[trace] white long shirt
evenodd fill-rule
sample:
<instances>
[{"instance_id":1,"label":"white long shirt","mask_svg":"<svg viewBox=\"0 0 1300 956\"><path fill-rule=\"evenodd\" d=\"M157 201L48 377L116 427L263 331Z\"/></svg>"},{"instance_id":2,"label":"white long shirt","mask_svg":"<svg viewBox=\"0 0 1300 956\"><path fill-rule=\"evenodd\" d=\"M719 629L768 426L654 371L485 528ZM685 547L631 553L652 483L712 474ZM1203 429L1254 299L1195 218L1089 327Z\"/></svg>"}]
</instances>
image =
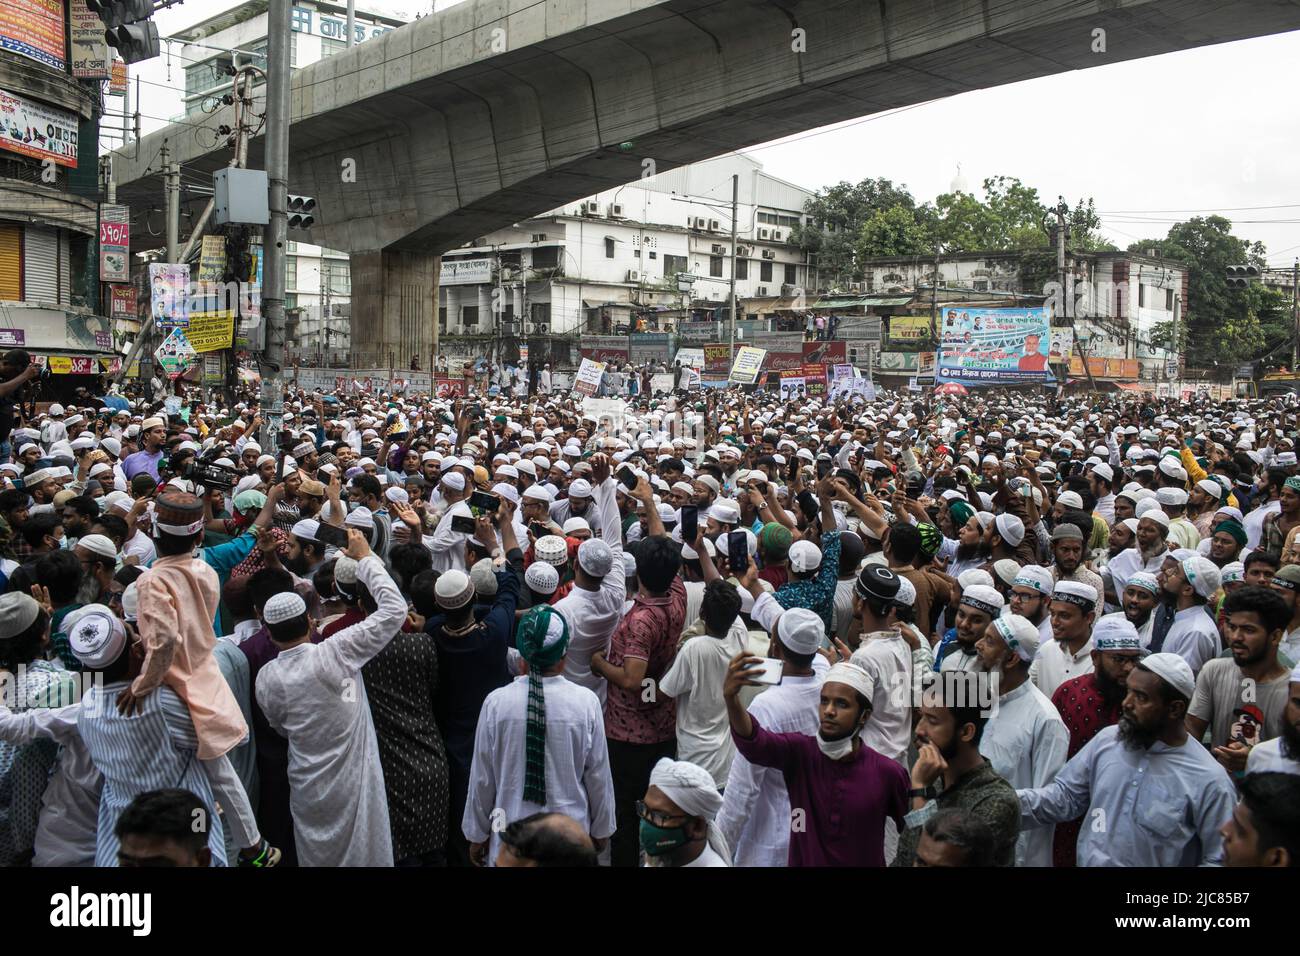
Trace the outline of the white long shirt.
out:
<instances>
[{"instance_id":1,"label":"white long shirt","mask_svg":"<svg viewBox=\"0 0 1300 956\"><path fill-rule=\"evenodd\" d=\"M677 759L691 762L709 771L718 787L725 787L735 750L722 691L730 660L747 647L748 634L744 624L738 616L725 637L717 638L706 634L691 638L680 647L672 664L659 683L660 690L675 700L676 712Z\"/></svg>"},{"instance_id":2,"label":"white long shirt","mask_svg":"<svg viewBox=\"0 0 1300 956\"><path fill-rule=\"evenodd\" d=\"M375 733L361 668L387 645L406 619L407 604L379 558L371 554L358 563L357 577L377 602L377 611L319 644L304 643L283 651L261 669L256 680L256 697L271 726L289 741L288 774L298 856L302 866L393 866L387 799Z\"/></svg>"},{"instance_id":3,"label":"white long shirt","mask_svg":"<svg viewBox=\"0 0 1300 956\"><path fill-rule=\"evenodd\" d=\"M1058 823L1086 816L1080 831L1076 858L1079 866L1180 867L1216 864L1221 856L1219 828L1231 815L1236 802L1236 790L1227 772L1202 744L1190 737L1176 748L1158 741L1148 749L1129 749L1118 737L1118 725L1105 727L1061 769L1054 782L1042 788L1018 790L1023 823Z\"/></svg>"},{"instance_id":4,"label":"white long shirt","mask_svg":"<svg viewBox=\"0 0 1300 956\"><path fill-rule=\"evenodd\" d=\"M1221 643L1216 623L1206 611L1205 606L1195 605L1176 612L1161 649L1165 652L1178 654L1184 658L1192 669L1194 675L1198 675L1205 662L1218 656Z\"/></svg>"},{"instance_id":5,"label":"white long shirt","mask_svg":"<svg viewBox=\"0 0 1300 956\"><path fill-rule=\"evenodd\" d=\"M491 692L484 701L477 726L466 807L461 823L465 838L474 843L490 842L487 859L494 864L499 848L499 832L503 825L542 811L562 813L578 821L595 839L608 838L615 830L615 805L601 703L592 691L558 675L542 678L545 701L546 744L545 749L545 806L523 799L526 753L529 677L522 676Z\"/></svg>"},{"instance_id":6,"label":"white long shirt","mask_svg":"<svg viewBox=\"0 0 1300 956\"><path fill-rule=\"evenodd\" d=\"M594 692L603 705L608 688L605 679L591 672L590 661L593 654L608 651L610 637L622 618L626 591L626 579L622 572L623 552L615 491L615 479L611 477L593 489L594 509L600 513L601 537L613 552L613 564L596 591L589 591L576 586L553 606L569 626L570 640L566 654L565 678Z\"/></svg>"},{"instance_id":7,"label":"white long shirt","mask_svg":"<svg viewBox=\"0 0 1300 956\"><path fill-rule=\"evenodd\" d=\"M1300 760L1287 756L1282 750L1283 741L1281 737L1276 737L1252 747L1247 758L1246 773L1269 772L1279 772L1300 775Z\"/></svg>"},{"instance_id":8,"label":"white long shirt","mask_svg":"<svg viewBox=\"0 0 1300 956\"><path fill-rule=\"evenodd\" d=\"M864 635L862 642L850 659L872 675L874 690L871 715L861 734L863 743L884 755L905 765L906 755L912 740L912 651L897 629Z\"/></svg>"},{"instance_id":9,"label":"white long shirt","mask_svg":"<svg viewBox=\"0 0 1300 956\"><path fill-rule=\"evenodd\" d=\"M732 851L733 865L739 867L787 866L791 823L791 809L787 788L781 770L753 765L738 752L733 759L723 795L723 805L716 820ZM749 704L749 713L766 729L774 733L800 733L812 736L817 733L819 724L818 710L822 677L816 675L801 677L785 676L780 684L767 688Z\"/></svg>"},{"instance_id":10,"label":"white long shirt","mask_svg":"<svg viewBox=\"0 0 1300 956\"><path fill-rule=\"evenodd\" d=\"M1031 789L1045 786L1052 782L1066 761L1069 747L1069 733L1055 706L1030 680L1000 696L996 710L987 721L980 743L980 753L988 759L994 770L1016 789ZM1015 866L1051 867L1055 826L1022 827L1017 840L1015 858Z\"/></svg>"},{"instance_id":11,"label":"white long shirt","mask_svg":"<svg viewBox=\"0 0 1300 956\"><path fill-rule=\"evenodd\" d=\"M1130 578L1141 570L1157 574L1163 564L1168 552L1164 551L1149 559L1144 559L1139 549L1129 548L1109 560L1106 567L1109 572L1113 582L1115 595L1121 596Z\"/></svg>"},{"instance_id":12,"label":"white long shirt","mask_svg":"<svg viewBox=\"0 0 1300 956\"><path fill-rule=\"evenodd\" d=\"M1281 508L1280 500L1273 500L1253 510L1246 514L1242 523L1247 535L1246 550L1253 550L1259 548L1264 522L1268 515L1280 512Z\"/></svg>"},{"instance_id":13,"label":"white long shirt","mask_svg":"<svg viewBox=\"0 0 1300 956\"><path fill-rule=\"evenodd\" d=\"M1030 668L1030 679L1049 700L1059 686L1066 681L1092 672L1094 668L1092 658L1093 644L1091 636L1076 654L1071 654L1066 645L1054 639L1041 645Z\"/></svg>"},{"instance_id":14,"label":"white long shirt","mask_svg":"<svg viewBox=\"0 0 1300 956\"><path fill-rule=\"evenodd\" d=\"M465 565L465 544L471 536L463 532L452 530L451 521L454 516L473 517L466 501L456 501L441 517L433 534L423 536L423 542L432 555L432 567L441 573L450 570L468 571Z\"/></svg>"}]
</instances>

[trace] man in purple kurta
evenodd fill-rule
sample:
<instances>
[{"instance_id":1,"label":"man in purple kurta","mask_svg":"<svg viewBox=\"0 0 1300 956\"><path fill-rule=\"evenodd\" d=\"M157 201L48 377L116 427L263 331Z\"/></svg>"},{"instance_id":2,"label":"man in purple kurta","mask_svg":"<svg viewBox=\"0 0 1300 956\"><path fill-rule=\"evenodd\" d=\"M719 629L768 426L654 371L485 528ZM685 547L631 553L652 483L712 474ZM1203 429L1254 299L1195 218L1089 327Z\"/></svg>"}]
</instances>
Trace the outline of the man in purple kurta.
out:
<instances>
[{"instance_id":1,"label":"man in purple kurta","mask_svg":"<svg viewBox=\"0 0 1300 956\"><path fill-rule=\"evenodd\" d=\"M871 713L871 677L852 663L835 664L827 673L821 689L818 735L767 732L748 714L738 696L741 687L756 685L744 673L761 660L741 653L732 659L723 692L736 748L751 763L781 770L788 790L792 810L789 866L851 866L884 867L885 822L892 817L899 832L903 832L909 787L907 772L897 763L862 743L860 733ZM817 615L802 609L791 609L782 616L802 614Z\"/></svg>"}]
</instances>

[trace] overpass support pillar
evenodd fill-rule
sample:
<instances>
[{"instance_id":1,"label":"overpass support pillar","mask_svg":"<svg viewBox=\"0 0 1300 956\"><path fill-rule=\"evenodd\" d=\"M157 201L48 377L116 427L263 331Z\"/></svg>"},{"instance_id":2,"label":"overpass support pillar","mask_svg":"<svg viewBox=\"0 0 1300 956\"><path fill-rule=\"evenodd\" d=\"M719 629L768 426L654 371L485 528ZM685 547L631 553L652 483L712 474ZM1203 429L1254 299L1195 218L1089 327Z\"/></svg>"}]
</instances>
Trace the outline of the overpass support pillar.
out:
<instances>
[{"instance_id":1,"label":"overpass support pillar","mask_svg":"<svg viewBox=\"0 0 1300 956\"><path fill-rule=\"evenodd\" d=\"M440 260L437 254L399 250L380 250L350 253L351 293L351 347L350 364L352 368L390 368L409 371L413 357L418 359L420 368L428 371L437 313L435 301Z\"/></svg>"}]
</instances>

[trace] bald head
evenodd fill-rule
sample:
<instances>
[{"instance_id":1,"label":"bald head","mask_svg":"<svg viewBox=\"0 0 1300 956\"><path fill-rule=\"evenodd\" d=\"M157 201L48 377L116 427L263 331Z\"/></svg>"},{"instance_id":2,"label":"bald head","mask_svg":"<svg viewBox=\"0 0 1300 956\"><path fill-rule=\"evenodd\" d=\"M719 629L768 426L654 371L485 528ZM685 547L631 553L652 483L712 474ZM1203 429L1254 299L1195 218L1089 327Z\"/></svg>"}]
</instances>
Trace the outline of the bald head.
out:
<instances>
[{"instance_id":1,"label":"bald head","mask_svg":"<svg viewBox=\"0 0 1300 956\"><path fill-rule=\"evenodd\" d=\"M501 846L496 862L497 867L581 867L597 865L597 853L591 837L575 819L561 813L539 813L509 824L501 834Z\"/></svg>"}]
</instances>

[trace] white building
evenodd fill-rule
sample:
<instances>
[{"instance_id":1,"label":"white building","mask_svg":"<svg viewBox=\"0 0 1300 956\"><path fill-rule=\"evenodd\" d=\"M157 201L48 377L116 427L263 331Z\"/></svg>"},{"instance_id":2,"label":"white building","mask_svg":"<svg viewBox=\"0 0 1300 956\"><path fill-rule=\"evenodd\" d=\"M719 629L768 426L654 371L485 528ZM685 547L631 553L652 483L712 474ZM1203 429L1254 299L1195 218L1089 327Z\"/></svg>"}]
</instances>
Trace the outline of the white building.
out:
<instances>
[{"instance_id":1,"label":"white building","mask_svg":"<svg viewBox=\"0 0 1300 956\"><path fill-rule=\"evenodd\" d=\"M757 161L735 152L618 187L498 231L445 255L439 295L441 333L449 336L493 333L494 295L501 303L503 331L563 335L611 333L645 318L649 329L668 331L694 311L724 305L731 289L732 175L739 176L736 224L736 296L741 300L799 297L808 281L804 252L788 242L791 228L806 220L803 209L812 192L764 173ZM753 312L762 305L741 302L741 311Z\"/></svg>"}]
</instances>

